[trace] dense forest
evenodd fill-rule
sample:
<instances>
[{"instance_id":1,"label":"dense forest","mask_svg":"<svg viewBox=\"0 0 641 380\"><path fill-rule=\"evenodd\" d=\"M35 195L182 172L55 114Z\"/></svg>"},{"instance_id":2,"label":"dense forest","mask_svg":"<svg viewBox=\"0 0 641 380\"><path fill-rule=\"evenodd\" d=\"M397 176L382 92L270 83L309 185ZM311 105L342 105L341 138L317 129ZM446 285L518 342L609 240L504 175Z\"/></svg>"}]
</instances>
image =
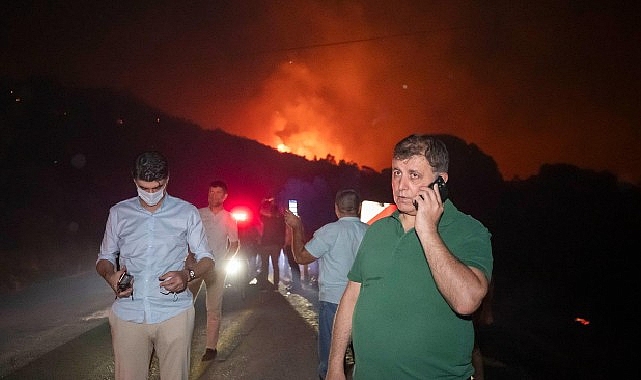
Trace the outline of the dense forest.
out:
<instances>
[{"instance_id":1,"label":"dense forest","mask_svg":"<svg viewBox=\"0 0 641 380\"><path fill-rule=\"evenodd\" d=\"M349 187L359 190L365 199L391 203L389 168L380 172L329 156L311 160L278 151L255 141L225 133L222 129L204 130L189 121L169 116L123 93L107 89L81 89L64 87L45 79L17 82L1 80L0 116L0 257L1 293L18 292L33 282L92 269L101 239L108 210L116 201L136 195L130 176L131 161L142 150L157 149L166 154L170 163L170 194L187 199L199 207L205 206L207 185L213 179L225 179L231 188L228 206L245 205L256 210L262 197L275 196L281 203L290 198L299 198L299 210L308 233L333 219L333 196L338 189ZM499 326L510 326L530 337L528 350L514 348L515 355L528 355L528 360L543 361L539 367L557 375L564 368L570 378L606 378L611 368L632 368L631 356L624 349L637 322L623 305L625 301L637 299L631 262L638 242L638 229L641 224L641 191L638 184L620 182L613 173L592 171L561 163L543 164L537 174L527 179L504 181L494 160L479 147L455 136L443 135L451 155L449 195L458 208L482 221L491 230L494 253L495 317ZM542 358L534 341L559 354ZM587 326L576 322L577 317L591 322ZM518 338L504 344L520 345Z\"/></svg>"}]
</instances>

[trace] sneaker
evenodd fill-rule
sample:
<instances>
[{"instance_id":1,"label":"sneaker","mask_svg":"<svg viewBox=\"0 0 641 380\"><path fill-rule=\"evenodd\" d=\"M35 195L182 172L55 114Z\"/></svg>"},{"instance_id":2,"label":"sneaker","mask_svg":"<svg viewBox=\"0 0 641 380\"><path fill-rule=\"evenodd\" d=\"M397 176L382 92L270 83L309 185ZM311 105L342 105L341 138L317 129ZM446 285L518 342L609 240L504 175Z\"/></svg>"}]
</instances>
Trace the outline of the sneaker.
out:
<instances>
[{"instance_id":1,"label":"sneaker","mask_svg":"<svg viewBox=\"0 0 641 380\"><path fill-rule=\"evenodd\" d=\"M201 359L201 361L210 361L215 359L217 355L217 349L213 349L207 348Z\"/></svg>"}]
</instances>

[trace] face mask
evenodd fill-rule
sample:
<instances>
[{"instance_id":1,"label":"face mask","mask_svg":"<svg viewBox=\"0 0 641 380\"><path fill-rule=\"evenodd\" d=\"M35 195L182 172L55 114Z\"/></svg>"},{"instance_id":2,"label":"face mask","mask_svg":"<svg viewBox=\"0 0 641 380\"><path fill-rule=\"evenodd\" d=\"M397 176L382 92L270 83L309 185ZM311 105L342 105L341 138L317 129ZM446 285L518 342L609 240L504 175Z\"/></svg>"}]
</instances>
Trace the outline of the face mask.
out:
<instances>
[{"instance_id":1,"label":"face mask","mask_svg":"<svg viewBox=\"0 0 641 380\"><path fill-rule=\"evenodd\" d=\"M157 205L159 201L163 198L165 191L165 186L161 189L160 190L153 193L149 193L149 192L143 190L137 186L137 188L138 196L149 206L153 206Z\"/></svg>"}]
</instances>

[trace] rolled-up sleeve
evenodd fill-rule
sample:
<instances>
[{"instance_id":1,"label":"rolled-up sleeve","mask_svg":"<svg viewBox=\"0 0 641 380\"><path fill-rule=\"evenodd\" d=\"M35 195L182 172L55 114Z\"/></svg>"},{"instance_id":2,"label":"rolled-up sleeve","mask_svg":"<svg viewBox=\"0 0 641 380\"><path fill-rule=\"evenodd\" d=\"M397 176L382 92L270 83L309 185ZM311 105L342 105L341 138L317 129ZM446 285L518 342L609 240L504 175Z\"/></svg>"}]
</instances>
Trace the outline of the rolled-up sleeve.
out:
<instances>
[{"instance_id":1,"label":"rolled-up sleeve","mask_svg":"<svg viewBox=\"0 0 641 380\"><path fill-rule=\"evenodd\" d=\"M196 208L192 207L189 223L190 227L188 231L188 242L191 252L193 252L197 262L207 257L215 261L213 254L209 246L200 215Z\"/></svg>"},{"instance_id":2,"label":"rolled-up sleeve","mask_svg":"<svg viewBox=\"0 0 641 380\"><path fill-rule=\"evenodd\" d=\"M96 262L96 264L101 260L106 260L112 263L116 267L116 261L119 250L118 243L118 237L116 231L117 220L118 218L114 208L112 207L109 212L104 234Z\"/></svg>"}]
</instances>

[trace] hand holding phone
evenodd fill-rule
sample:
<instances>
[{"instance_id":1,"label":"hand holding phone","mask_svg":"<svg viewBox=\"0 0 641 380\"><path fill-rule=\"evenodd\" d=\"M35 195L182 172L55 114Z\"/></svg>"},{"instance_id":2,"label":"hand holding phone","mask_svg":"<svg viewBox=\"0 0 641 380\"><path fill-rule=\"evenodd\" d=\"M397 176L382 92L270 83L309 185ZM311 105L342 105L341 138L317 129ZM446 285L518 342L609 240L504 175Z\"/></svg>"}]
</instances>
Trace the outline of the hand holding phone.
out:
<instances>
[{"instance_id":1,"label":"hand holding phone","mask_svg":"<svg viewBox=\"0 0 641 380\"><path fill-rule=\"evenodd\" d=\"M123 272L118 281L118 291L121 292L126 290L132 287L132 284L133 276L127 273L128 272Z\"/></svg>"},{"instance_id":2,"label":"hand holding phone","mask_svg":"<svg viewBox=\"0 0 641 380\"><path fill-rule=\"evenodd\" d=\"M435 185L438 186L439 193L441 197L441 202L445 202L448 197L448 190L445 182L441 175L434 182L428 185L429 188L433 189ZM413 203L416 210L418 210L418 204L415 200ZM420 197L423 198L423 196L419 194Z\"/></svg>"},{"instance_id":3,"label":"hand holding phone","mask_svg":"<svg viewBox=\"0 0 641 380\"><path fill-rule=\"evenodd\" d=\"M438 187L442 202L445 202L448 197L448 190L446 184L444 180L441 176L439 176L436 181L429 185L429 187L433 189L435 185L438 186Z\"/></svg>"}]
</instances>

